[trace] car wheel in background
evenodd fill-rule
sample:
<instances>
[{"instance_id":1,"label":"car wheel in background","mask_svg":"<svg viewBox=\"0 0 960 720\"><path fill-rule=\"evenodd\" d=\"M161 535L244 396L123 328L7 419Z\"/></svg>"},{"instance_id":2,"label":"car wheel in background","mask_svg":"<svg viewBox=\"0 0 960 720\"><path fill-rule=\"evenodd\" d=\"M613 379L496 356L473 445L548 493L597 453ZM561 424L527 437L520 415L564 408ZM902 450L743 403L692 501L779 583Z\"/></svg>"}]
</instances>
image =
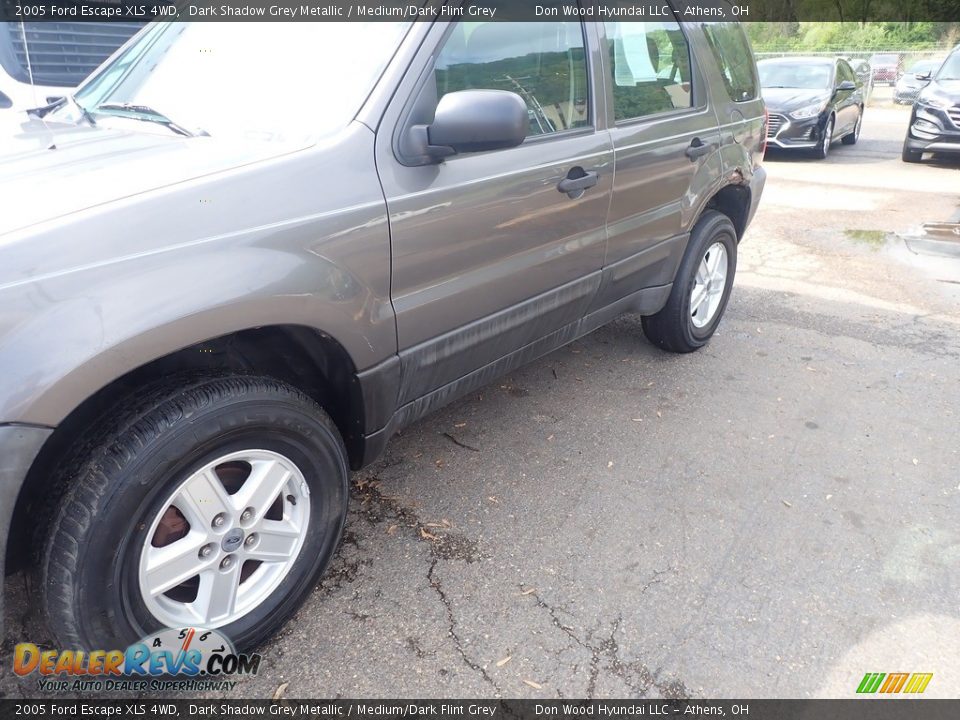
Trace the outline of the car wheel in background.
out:
<instances>
[{"instance_id":1,"label":"car wheel in background","mask_svg":"<svg viewBox=\"0 0 960 720\"><path fill-rule=\"evenodd\" d=\"M903 162L912 163L919 163L922 159L922 152L911 149L908 144L908 140L906 138L903 145L901 157Z\"/></svg>"},{"instance_id":2,"label":"car wheel in background","mask_svg":"<svg viewBox=\"0 0 960 720\"><path fill-rule=\"evenodd\" d=\"M235 376L163 384L110 416L113 420L81 441L60 470L67 489L53 519L38 567L46 620L62 646L91 649L123 647L163 627L193 626L219 629L240 649L253 647L270 637L310 593L336 548L345 520L348 496L346 451L336 426L317 404L298 390L270 378Z\"/></svg>"},{"instance_id":3,"label":"car wheel in background","mask_svg":"<svg viewBox=\"0 0 960 720\"><path fill-rule=\"evenodd\" d=\"M859 138L861 130L863 115L863 109L862 106L859 110L858 117L853 132L845 136L841 139L842 143L849 146L856 144Z\"/></svg>"},{"instance_id":4,"label":"car wheel in background","mask_svg":"<svg viewBox=\"0 0 960 720\"><path fill-rule=\"evenodd\" d=\"M824 159L828 156L832 142L832 138L834 125L834 117L831 115L828 119L823 131L823 134L819 143L813 151L813 156L818 159Z\"/></svg>"},{"instance_id":5,"label":"car wheel in background","mask_svg":"<svg viewBox=\"0 0 960 720\"><path fill-rule=\"evenodd\" d=\"M717 328L725 309L732 289L737 259L737 241L735 229L727 215L711 210L704 213L693 229L684 257L679 268L666 306L656 314L642 317L642 323L645 334L652 343L665 350L680 353L692 352L706 344Z\"/></svg>"}]
</instances>

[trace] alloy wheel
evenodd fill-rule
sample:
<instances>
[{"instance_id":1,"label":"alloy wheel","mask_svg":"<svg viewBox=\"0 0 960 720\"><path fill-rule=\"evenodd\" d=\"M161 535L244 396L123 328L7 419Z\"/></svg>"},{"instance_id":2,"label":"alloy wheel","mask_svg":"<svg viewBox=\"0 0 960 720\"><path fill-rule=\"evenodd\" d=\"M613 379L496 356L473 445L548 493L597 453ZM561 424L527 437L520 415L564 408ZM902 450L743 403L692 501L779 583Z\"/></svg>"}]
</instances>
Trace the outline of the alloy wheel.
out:
<instances>
[{"instance_id":1,"label":"alloy wheel","mask_svg":"<svg viewBox=\"0 0 960 720\"><path fill-rule=\"evenodd\" d=\"M310 521L309 489L302 473L290 459L272 451L248 450L222 456L189 475L165 500L147 532L139 560L139 588L145 606L159 621L171 627L197 625L211 628L224 626L246 615L267 599L289 572L300 553Z\"/></svg>"},{"instance_id":2,"label":"alloy wheel","mask_svg":"<svg viewBox=\"0 0 960 720\"><path fill-rule=\"evenodd\" d=\"M690 303L691 320L694 326L699 329L706 327L714 318L720 305L726 285L729 264L729 260L726 248L721 242L715 242L707 248L697 268L694 286L691 292Z\"/></svg>"}]
</instances>

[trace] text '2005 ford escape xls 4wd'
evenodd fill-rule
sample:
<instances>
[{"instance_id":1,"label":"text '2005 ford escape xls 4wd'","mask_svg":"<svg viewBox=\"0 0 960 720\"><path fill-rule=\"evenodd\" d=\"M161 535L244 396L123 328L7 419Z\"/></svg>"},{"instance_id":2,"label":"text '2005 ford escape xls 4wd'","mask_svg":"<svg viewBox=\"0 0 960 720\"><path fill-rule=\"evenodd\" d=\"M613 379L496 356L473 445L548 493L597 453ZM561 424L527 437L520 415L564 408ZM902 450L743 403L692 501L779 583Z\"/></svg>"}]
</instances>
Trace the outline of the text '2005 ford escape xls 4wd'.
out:
<instances>
[{"instance_id":1,"label":"text '2005 ford escape xls 4wd'","mask_svg":"<svg viewBox=\"0 0 960 720\"><path fill-rule=\"evenodd\" d=\"M242 649L274 632L311 590L338 543L348 504L348 470L370 463L398 428L629 311L639 313L650 341L672 352L695 351L713 335L731 292L740 240L761 198L765 123L755 64L744 33L737 23L571 22L163 24L150 25L68 99L38 112L4 143L0 165L0 369L0 525L11 567L33 557L45 620L64 647L119 648L163 626L218 627Z\"/></svg>"}]
</instances>

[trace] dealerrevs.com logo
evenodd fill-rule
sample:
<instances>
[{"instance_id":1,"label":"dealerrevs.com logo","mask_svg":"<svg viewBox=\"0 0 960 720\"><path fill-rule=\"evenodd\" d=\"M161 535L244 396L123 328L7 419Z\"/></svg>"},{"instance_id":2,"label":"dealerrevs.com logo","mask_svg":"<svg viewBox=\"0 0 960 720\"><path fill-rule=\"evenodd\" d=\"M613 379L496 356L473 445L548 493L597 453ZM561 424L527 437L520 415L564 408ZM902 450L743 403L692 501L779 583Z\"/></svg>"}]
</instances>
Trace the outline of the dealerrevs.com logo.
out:
<instances>
[{"instance_id":1,"label":"dealerrevs.com logo","mask_svg":"<svg viewBox=\"0 0 960 720\"><path fill-rule=\"evenodd\" d=\"M17 676L26 677L37 673L37 689L47 692L153 691L174 690L190 691L232 690L238 682L234 677L257 674L261 659L260 654L237 654L229 640L216 630L189 627L168 629L147 637L123 650L42 650L32 643L22 643L15 646L13 669Z\"/></svg>"}]
</instances>

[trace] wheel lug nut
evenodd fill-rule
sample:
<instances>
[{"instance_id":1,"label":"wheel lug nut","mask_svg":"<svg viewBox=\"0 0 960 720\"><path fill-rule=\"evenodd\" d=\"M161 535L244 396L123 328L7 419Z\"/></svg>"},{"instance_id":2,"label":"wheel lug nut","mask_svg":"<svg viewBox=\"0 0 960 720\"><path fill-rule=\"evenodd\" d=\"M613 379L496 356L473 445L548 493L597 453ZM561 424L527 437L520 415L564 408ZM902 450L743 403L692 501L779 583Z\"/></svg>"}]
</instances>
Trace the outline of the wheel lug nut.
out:
<instances>
[{"instance_id":1,"label":"wheel lug nut","mask_svg":"<svg viewBox=\"0 0 960 720\"><path fill-rule=\"evenodd\" d=\"M249 508L244 510L241 516L241 521L249 521L253 516L253 511Z\"/></svg>"},{"instance_id":2,"label":"wheel lug nut","mask_svg":"<svg viewBox=\"0 0 960 720\"><path fill-rule=\"evenodd\" d=\"M212 523L213 527L218 528L223 526L226 522L226 517L224 513L218 513L213 519Z\"/></svg>"},{"instance_id":3,"label":"wheel lug nut","mask_svg":"<svg viewBox=\"0 0 960 720\"><path fill-rule=\"evenodd\" d=\"M246 539L244 544L247 548L251 547L255 544L258 536L254 533L249 535Z\"/></svg>"},{"instance_id":4,"label":"wheel lug nut","mask_svg":"<svg viewBox=\"0 0 960 720\"><path fill-rule=\"evenodd\" d=\"M232 557L228 556L224 557L220 564L220 568L224 570L228 569L232 566L233 562Z\"/></svg>"},{"instance_id":5,"label":"wheel lug nut","mask_svg":"<svg viewBox=\"0 0 960 720\"><path fill-rule=\"evenodd\" d=\"M203 546L200 550L199 554L201 558L206 558L210 557L213 553L213 548L212 544L208 544Z\"/></svg>"}]
</instances>

